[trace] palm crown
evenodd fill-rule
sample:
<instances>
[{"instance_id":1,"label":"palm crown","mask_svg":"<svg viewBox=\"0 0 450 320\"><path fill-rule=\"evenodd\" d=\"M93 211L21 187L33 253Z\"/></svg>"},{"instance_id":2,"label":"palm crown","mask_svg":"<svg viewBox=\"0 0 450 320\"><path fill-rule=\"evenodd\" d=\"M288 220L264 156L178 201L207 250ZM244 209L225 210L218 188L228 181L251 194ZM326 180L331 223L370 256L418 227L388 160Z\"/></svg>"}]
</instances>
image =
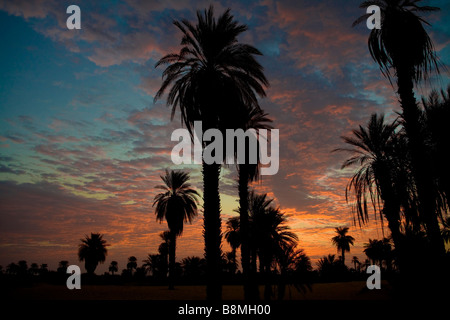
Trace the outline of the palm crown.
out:
<instances>
[{"instance_id":1,"label":"palm crown","mask_svg":"<svg viewBox=\"0 0 450 320\"><path fill-rule=\"evenodd\" d=\"M379 65L384 75L390 79L391 75L390 69L394 68L397 72L399 68L405 68L413 75L415 82L423 78L427 78L432 68L439 72L438 64L438 60L435 54L433 44L423 25L428 23L417 14L423 12L437 11L440 8L434 7L416 5L422 0L373 0L371 1L365 1L359 6L362 8L367 8L372 5L376 5L380 8L381 14L381 29L372 29L368 40L368 44L371 56ZM353 24L353 26L366 20L369 14L366 14L357 19Z\"/></svg>"},{"instance_id":2,"label":"palm crown","mask_svg":"<svg viewBox=\"0 0 450 320\"><path fill-rule=\"evenodd\" d=\"M159 99L171 84L166 104L172 105L172 119L178 106L180 110L182 121L191 131L194 121L200 120L206 122L205 127L215 127L232 128L236 127L236 116L248 106L257 106L257 95L265 96L264 86L269 85L262 68L253 56L261 54L257 49L249 45L237 43L237 36L248 29L246 25L238 24L227 9L216 21L212 6L207 10L197 12L198 23L194 26L187 20L173 22L184 33L181 42L182 47L179 53L168 54L159 60L155 67L169 63L163 74L163 82L154 99Z\"/></svg>"},{"instance_id":3,"label":"palm crown","mask_svg":"<svg viewBox=\"0 0 450 320\"><path fill-rule=\"evenodd\" d=\"M155 209L157 220L162 221L165 219L171 232L178 236L182 234L184 222L192 222L192 220L197 214L197 200L198 192L187 182L189 179L189 174L182 171L166 171L166 174L160 178L166 183L155 187L164 191L155 196L153 206L157 205Z\"/></svg>"}]
</instances>

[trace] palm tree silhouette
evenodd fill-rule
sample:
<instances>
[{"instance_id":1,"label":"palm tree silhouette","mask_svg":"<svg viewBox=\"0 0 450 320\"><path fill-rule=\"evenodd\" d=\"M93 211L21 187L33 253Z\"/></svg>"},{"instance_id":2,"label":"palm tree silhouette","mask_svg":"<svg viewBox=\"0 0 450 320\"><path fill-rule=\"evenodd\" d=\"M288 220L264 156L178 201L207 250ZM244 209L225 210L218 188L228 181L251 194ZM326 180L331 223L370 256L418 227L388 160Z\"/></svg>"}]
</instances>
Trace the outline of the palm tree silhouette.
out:
<instances>
[{"instance_id":1,"label":"palm tree silhouette","mask_svg":"<svg viewBox=\"0 0 450 320\"><path fill-rule=\"evenodd\" d=\"M347 234L350 228L346 227L336 227L335 230L337 234L337 235L332 238L332 243L336 246L338 250L341 250L341 260L343 265L345 265L345 252L350 252L350 245L353 245L355 240L352 236L348 235Z\"/></svg>"},{"instance_id":2,"label":"palm tree silhouette","mask_svg":"<svg viewBox=\"0 0 450 320\"><path fill-rule=\"evenodd\" d=\"M118 262L116 261L111 261L111 263L109 267L109 273L110 271L113 276L114 276L114 273L118 271Z\"/></svg>"},{"instance_id":3,"label":"palm tree silhouette","mask_svg":"<svg viewBox=\"0 0 450 320\"><path fill-rule=\"evenodd\" d=\"M127 269L129 270L129 274L132 275L133 275L133 270L136 270L137 268L137 258L135 256L131 256L128 258Z\"/></svg>"},{"instance_id":4,"label":"palm tree silhouette","mask_svg":"<svg viewBox=\"0 0 450 320\"><path fill-rule=\"evenodd\" d=\"M240 221L240 217L235 217L228 219L228 220L226 224L226 230L224 234L224 238L229 244L232 250L231 253L231 258L233 265L237 266L236 255L236 250L240 247L241 243Z\"/></svg>"},{"instance_id":5,"label":"palm tree silhouette","mask_svg":"<svg viewBox=\"0 0 450 320\"><path fill-rule=\"evenodd\" d=\"M420 121L421 113L414 94L414 84L429 76L433 67L439 72L438 59L435 53L433 44L422 24L429 24L422 18L418 16L417 12L427 12L440 10L439 8L427 6L418 6L419 0L374 0L362 2L361 7L366 8L373 4L379 6L381 11L381 29L373 29L370 34L368 42L369 50L373 59L378 63L383 74L391 81L391 70L394 69L397 80L398 93L402 111L403 122L408 138L408 143L411 154L413 173L416 183L417 191L419 198L419 209L421 217L425 224L432 247L436 264L445 251L444 244L440 233L436 203L436 192L431 169L431 165L425 143L422 138ZM367 14L354 21L353 26L366 20Z\"/></svg>"},{"instance_id":6,"label":"palm tree silhouette","mask_svg":"<svg viewBox=\"0 0 450 320\"><path fill-rule=\"evenodd\" d=\"M258 162L255 164L249 164L250 151L249 146L247 143L245 152L246 156L245 163L238 163L238 183L239 203L240 225L242 230L241 235L241 256L244 281L244 294L246 300L254 300L258 298L258 293L255 281L255 276L256 270L251 268L250 264L249 231L249 220L248 209L249 205L248 201L249 197L249 192L248 187L251 182L259 180L259 154L258 157ZM264 111L258 108L248 108L248 111L243 119L241 126L244 131L251 129L257 130L262 129L269 129L273 128L268 124L273 121L269 119Z\"/></svg>"},{"instance_id":7,"label":"palm tree silhouette","mask_svg":"<svg viewBox=\"0 0 450 320\"><path fill-rule=\"evenodd\" d=\"M175 256L176 252L176 237L181 236L185 222L191 223L193 218L197 215L198 192L188 183L190 177L188 173L181 171L166 171L165 175L161 177L165 185L158 185L156 188L164 190L155 196L153 206L156 205L155 212L157 220L160 221L166 220L170 231L169 252L169 289L174 289Z\"/></svg>"},{"instance_id":8,"label":"palm tree silhouette","mask_svg":"<svg viewBox=\"0 0 450 320\"><path fill-rule=\"evenodd\" d=\"M57 272L59 273L66 274L68 266L69 266L69 262L65 260L61 261L58 264Z\"/></svg>"},{"instance_id":9,"label":"palm tree silhouette","mask_svg":"<svg viewBox=\"0 0 450 320\"><path fill-rule=\"evenodd\" d=\"M290 228L286 224L287 218L281 210L272 206L273 199L269 199L266 194L259 195L251 191L249 195L249 208L251 223L250 231L251 235L252 261L253 266L256 270L256 255L258 255L260 263L260 271L265 274L266 282L264 293L265 300L269 300L272 294L269 279L271 272L271 267L273 263L279 255L284 254L287 247L296 245L298 239L297 235L289 230Z\"/></svg>"},{"instance_id":10,"label":"palm tree silhouette","mask_svg":"<svg viewBox=\"0 0 450 320\"><path fill-rule=\"evenodd\" d=\"M198 279L203 276L204 276L206 263L205 259L195 256L190 256L185 258L181 261L181 265L183 269L183 273L185 277L190 278Z\"/></svg>"},{"instance_id":11,"label":"palm tree silhouette","mask_svg":"<svg viewBox=\"0 0 450 320\"><path fill-rule=\"evenodd\" d=\"M197 11L197 25L185 20L173 22L183 34L181 45L183 46L179 53L168 54L159 60L155 67L168 64L163 74L163 82L155 97L155 101L160 98L169 86L171 86L166 103L172 106L172 120L177 108L180 108L182 122L194 137L193 130L195 121L202 121L203 131L213 128L219 129L236 128L236 120L251 106L257 106L257 95L265 96L264 86L269 85L264 75L262 66L256 61L255 55L262 55L257 49L249 45L238 43L237 37L247 30L247 26L237 23L228 10L215 19L212 5L208 10ZM205 255L207 263L207 299L220 300L222 291L220 282L221 262L221 231L219 181L221 166L216 163L208 164L203 161L204 236L205 240ZM207 147L210 142L203 142L203 148Z\"/></svg>"},{"instance_id":12,"label":"palm tree silhouette","mask_svg":"<svg viewBox=\"0 0 450 320\"><path fill-rule=\"evenodd\" d=\"M377 264L381 267L382 266L383 254L383 244L381 240L373 239L369 239L369 242L364 244L364 248L365 248L363 251L372 262L372 264Z\"/></svg>"},{"instance_id":13,"label":"palm tree silhouette","mask_svg":"<svg viewBox=\"0 0 450 320\"><path fill-rule=\"evenodd\" d=\"M354 265L355 272L356 271L360 271L360 266L361 264L358 257L357 256L353 256L352 261L351 261ZM357 266L358 264L358 268L357 270Z\"/></svg>"},{"instance_id":14,"label":"palm tree silhouette","mask_svg":"<svg viewBox=\"0 0 450 320\"><path fill-rule=\"evenodd\" d=\"M168 260L169 256L170 242L171 236L170 231L165 231L159 234L160 237L163 241L160 245L158 249L159 254L163 260L163 265L159 268L163 269L160 271L164 274L163 277L165 278L167 277L169 262Z\"/></svg>"},{"instance_id":15,"label":"palm tree silhouette","mask_svg":"<svg viewBox=\"0 0 450 320\"><path fill-rule=\"evenodd\" d=\"M341 137L352 148L341 148L335 150L349 152L353 155L343 163L342 168L358 166L358 170L352 177L346 188L346 199L349 200L349 193L353 192L356 201L354 206L359 222L365 223L369 218L369 208L379 208L380 218L386 218L395 245L398 250L399 254L403 254L402 245L402 237L400 229L400 210L402 205L407 215L406 219L414 219L415 210L409 209L415 201L410 199L414 193L408 169L409 165L407 153L402 145L403 141L402 135L397 133L398 122L385 123L384 116L373 113L365 127L359 126L358 130L353 130L353 137Z\"/></svg>"},{"instance_id":16,"label":"palm tree silhouette","mask_svg":"<svg viewBox=\"0 0 450 320\"><path fill-rule=\"evenodd\" d=\"M108 245L104 239L102 234L98 233L91 233L91 236L86 235L84 239L80 239L81 243L79 246L78 255L79 261L85 261L85 268L88 274L93 274L98 264L104 262L106 258Z\"/></svg>"}]
</instances>

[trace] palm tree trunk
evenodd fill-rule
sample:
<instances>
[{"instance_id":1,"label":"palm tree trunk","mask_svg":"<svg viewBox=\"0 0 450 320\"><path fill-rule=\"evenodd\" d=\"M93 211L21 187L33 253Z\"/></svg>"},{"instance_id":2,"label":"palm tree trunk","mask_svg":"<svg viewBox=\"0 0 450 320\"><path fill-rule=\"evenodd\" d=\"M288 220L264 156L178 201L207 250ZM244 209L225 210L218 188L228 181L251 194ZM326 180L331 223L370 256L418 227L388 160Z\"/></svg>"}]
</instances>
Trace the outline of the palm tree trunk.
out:
<instances>
[{"instance_id":1,"label":"palm tree trunk","mask_svg":"<svg viewBox=\"0 0 450 320\"><path fill-rule=\"evenodd\" d=\"M239 167L238 185L240 224L241 248L241 260L243 272L244 286L244 296L246 300L251 300L250 291L250 277L249 272L250 262L249 239L249 229L248 206L248 167L244 164L240 164Z\"/></svg>"},{"instance_id":2,"label":"palm tree trunk","mask_svg":"<svg viewBox=\"0 0 450 320\"><path fill-rule=\"evenodd\" d=\"M220 164L206 164L203 160L203 186L204 208L204 229L205 251L205 255L207 266L207 299L210 300L217 301L222 299L222 286L220 281L221 277L221 235L220 201L219 188Z\"/></svg>"},{"instance_id":3,"label":"palm tree trunk","mask_svg":"<svg viewBox=\"0 0 450 320\"><path fill-rule=\"evenodd\" d=\"M174 232L170 232L170 236L171 238L169 246L169 290L174 290L174 286L175 274L174 275L175 270L175 266L176 246L176 235Z\"/></svg>"},{"instance_id":4,"label":"palm tree trunk","mask_svg":"<svg viewBox=\"0 0 450 320\"><path fill-rule=\"evenodd\" d=\"M255 260L255 268L253 269L250 264L250 241L249 236L250 230L249 226L248 203L248 197L249 167L247 164L240 164L239 167L238 186L240 215L241 255L244 283L244 296L246 300L257 300L259 295L256 280L256 257Z\"/></svg>"},{"instance_id":5,"label":"palm tree trunk","mask_svg":"<svg viewBox=\"0 0 450 320\"><path fill-rule=\"evenodd\" d=\"M346 250L342 249L342 263L345 267L345 251Z\"/></svg>"},{"instance_id":6,"label":"palm tree trunk","mask_svg":"<svg viewBox=\"0 0 450 320\"><path fill-rule=\"evenodd\" d=\"M420 111L417 105L413 89L413 74L410 69L403 67L397 68L398 87L398 91L403 112L404 124L409 142L409 147L411 154L413 170L413 174L416 182L419 200L419 211L422 221L424 221L431 246L434 264L438 265L440 259L445 253L445 247L440 232L437 213L433 179L431 173L431 164L426 149L425 144L421 136L420 115Z\"/></svg>"}]
</instances>

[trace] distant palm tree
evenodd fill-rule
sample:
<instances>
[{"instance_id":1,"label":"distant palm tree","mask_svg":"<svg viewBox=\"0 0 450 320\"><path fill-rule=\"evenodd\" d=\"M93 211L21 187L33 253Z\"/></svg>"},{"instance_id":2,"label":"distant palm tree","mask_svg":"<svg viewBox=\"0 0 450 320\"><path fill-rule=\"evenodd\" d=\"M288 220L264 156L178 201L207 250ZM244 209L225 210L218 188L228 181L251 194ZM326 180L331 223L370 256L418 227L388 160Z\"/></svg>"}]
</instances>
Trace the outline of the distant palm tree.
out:
<instances>
[{"instance_id":1,"label":"distant palm tree","mask_svg":"<svg viewBox=\"0 0 450 320\"><path fill-rule=\"evenodd\" d=\"M345 252L350 252L350 245L353 245L355 240L352 236L348 235L347 234L350 228L346 227L336 227L335 230L337 234L337 235L332 238L332 243L336 246L338 250L341 250L341 258L342 264L346 265L345 264Z\"/></svg>"},{"instance_id":2,"label":"distant palm tree","mask_svg":"<svg viewBox=\"0 0 450 320\"><path fill-rule=\"evenodd\" d=\"M32 263L29 270L31 274L35 275L39 273L39 267L37 263Z\"/></svg>"},{"instance_id":3,"label":"distant palm tree","mask_svg":"<svg viewBox=\"0 0 450 320\"><path fill-rule=\"evenodd\" d=\"M373 239L369 239L368 243L364 244L364 248L365 248L363 251L372 262L372 264L378 264L381 268L382 266L383 254L383 243L381 240Z\"/></svg>"},{"instance_id":4,"label":"distant palm tree","mask_svg":"<svg viewBox=\"0 0 450 320\"><path fill-rule=\"evenodd\" d=\"M26 274L28 270L28 266L26 261L24 260L20 260L18 263L18 270L19 274L24 275Z\"/></svg>"},{"instance_id":5,"label":"distant palm tree","mask_svg":"<svg viewBox=\"0 0 450 320\"><path fill-rule=\"evenodd\" d=\"M356 271L360 271L360 266L361 264L358 257L357 256L353 256L352 261L352 262L354 265L355 272ZM357 266L358 264L358 268L357 270Z\"/></svg>"},{"instance_id":6,"label":"distant palm tree","mask_svg":"<svg viewBox=\"0 0 450 320\"><path fill-rule=\"evenodd\" d=\"M44 275L44 274L48 273L48 264L43 263L43 265L42 263L39 269L39 273L40 275Z\"/></svg>"},{"instance_id":7,"label":"distant palm tree","mask_svg":"<svg viewBox=\"0 0 450 320\"><path fill-rule=\"evenodd\" d=\"M65 274L67 271L68 265L69 267L69 262L65 260L61 261L60 261L58 265L57 272L60 273Z\"/></svg>"},{"instance_id":8,"label":"distant palm tree","mask_svg":"<svg viewBox=\"0 0 450 320\"><path fill-rule=\"evenodd\" d=\"M15 263L11 263L7 265L6 269L6 273L12 275L17 275L19 272L19 266Z\"/></svg>"},{"instance_id":9,"label":"distant palm tree","mask_svg":"<svg viewBox=\"0 0 450 320\"><path fill-rule=\"evenodd\" d=\"M128 259L127 268L129 271L131 276L133 274L133 270L136 270L137 268L137 258L134 256L130 256Z\"/></svg>"},{"instance_id":10,"label":"distant palm tree","mask_svg":"<svg viewBox=\"0 0 450 320\"><path fill-rule=\"evenodd\" d=\"M142 267L144 268L146 274L148 272L156 279L166 279L167 275L167 257L165 257L160 254L148 254L147 258L143 261L144 263Z\"/></svg>"},{"instance_id":11,"label":"distant palm tree","mask_svg":"<svg viewBox=\"0 0 450 320\"><path fill-rule=\"evenodd\" d=\"M240 119L248 107L258 105L257 96L265 96L264 86L268 85L262 66L255 60L255 55L261 55L260 51L249 45L239 43L237 37L247 30L247 26L238 23L228 10L215 19L212 5L208 10L197 12L197 24L193 25L187 20L173 22L183 33L181 44L183 46L179 53L168 54L159 60L155 67L168 64L163 74L163 82L154 99L158 100L171 85L167 100L167 104L172 106L172 119L177 108L181 110L181 120L193 135L194 121L202 121L203 131L213 128L221 129L238 127L235 119ZM221 300L220 272L221 254L221 230L219 184L220 164L214 163L208 164L203 160L204 235L205 241L205 255L207 262L208 273L207 296L209 300ZM203 148L207 147L210 142L203 142Z\"/></svg>"},{"instance_id":12,"label":"distant palm tree","mask_svg":"<svg viewBox=\"0 0 450 320\"><path fill-rule=\"evenodd\" d=\"M112 261L109 267L109 273L110 271L113 276L115 274L113 273L118 271L118 262L116 261Z\"/></svg>"},{"instance_id":13,"label":"distant palm tree","mask_svg":"<svg viewBox=\"0 0 450 320\"><path fill-rule=\"evenodd\" d=\"M237 266L236 256L236 252L237 248L239 248L241 244L240 221L240 217L231 217L233 218L228 219L226 226L226 230L224 234L224 237L229 244L232 250L231 253L231 259L234 265Z\"/></svg>"},{"instance_id":14,"label":"distant palm tree","mask_svg":"<svg viewBox=\"0 0 450 320\"><path fill-rule=\"evenodd\" d=\"M90 237L86 235L85 238L80 240L81 244L79 246L78 255L79 261L85 261L85 268L88 274L93 274L98 264L98 263L102 263L105 261L107 253L107 247L108 245L100 233L91 233Z\"/></svg>"},{"instance_id":15,"label":"distant palm tree","mask_svg":"<svg viewBox=\"0 0 450 320\"><path fill-rule=\"evenodd\" d=\"M372 58L378 63L383 74L391 81L391 71L394 70L397 81L398 93L402 110L403 123L407 134L413 170L412 174L415 179L419 200L419 210L422 220L426 226L428 236L432 245L433 254L436 265L445 252L444 244L440 233L436 203L436 193L429 154L422 136L420 121L422 113L418 106L414 92L414 83L427 78L434 67L439 73L438 61L433 44L423 25L428 23L417 13L422 12L438 11L438 7L422 6L417 5L422 0L374 0L362 2L361 7L366 8L372 5L380 6L381 13L381 29L374 28L370 34L368 44ZM353 25L360 23L368 18L366 14L355 21Z\"/></svg>"},{"instance_id":16,"label":"distant palm tree","mask_svg":"<svg viewBox=\"0 0 450 320\"><path fill-rule=\"evenodd\" d=\"M167 276L169 264L168 257L169 259L170 240L171 238L170 231L165 231L159 234L160 237L163 241L158 248L159 256L160 254L163 261L163 264L160 266L161 270L161 274L162 272L165 279Z\"/></svg>"},{"instance_id":17,"label":"distant palm tree","mask_svg":"<svg viewBox=\"0 0 450 320\"><path fill-rule=\"evenodd\" d=\"M166 171L165 175L160 177L165 184L155 187L164 191L156 195L152 206L156 205L155 212L158 221L166 220L170 231L169 252L169 289L174 289L175 256L176 252L176 238L182 234L185 221L191 223L193 218L197 215L198 193L188 182L190 177L188 173L181 171Z\"/></svg>"},{"instance_id":18,"label":"distant palm tree","mask_svg":"<svg viewBox=\"0 0 450 320\"><path fill-rule=\"evenodd\" d=\"M341 260L337 259L335 255L334 254L330 254L327 256L325 256L320 259L317 263L318 269L319 274L324 277L332 277L342 271L345 266L346 265L343 265Z\"/></svg>"},{"instance_id":19,"label":"distant palm tree","mask_svg":"<svg viewBox=\"0 0 450 320\"><path fill-rule=\"evenodd\" d=\"M185 277L189 279L190 278L198 279L199 278L205 274L205 269L206 263L205 259L195 256L190 256L185 258L181 261L181 265L183 269L183 273Z\"/></svg>"}]
</instances>

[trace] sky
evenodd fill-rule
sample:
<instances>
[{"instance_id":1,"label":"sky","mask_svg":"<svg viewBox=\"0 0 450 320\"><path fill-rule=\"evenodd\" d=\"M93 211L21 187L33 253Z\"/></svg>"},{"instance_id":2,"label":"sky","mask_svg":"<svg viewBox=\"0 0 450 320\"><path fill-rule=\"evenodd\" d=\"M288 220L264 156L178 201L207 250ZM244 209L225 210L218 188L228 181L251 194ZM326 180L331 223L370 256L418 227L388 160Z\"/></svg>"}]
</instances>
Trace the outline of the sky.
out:
<instances>
[{"instance_id":1,"label":"sky","mask_svg":"<svg viewBox=\"0 0 450 320\"><path fill-rule=\"evenodd\" d=\"M260 100L261 107L269 114L280 134L280 168L276 175L264 177L252 187L269 195L288 217L288 224L300 239L299 245L314 262L324 255L338 254L330 239L335 235L335 227L348 226L356 242L347 257L357 256L364 262L363 246L370 239L380 239L389 233L373 215L366 226L354 225L351 207L345 200L345 187L353 171L339 169L347 155L331 151L343 146L342 137L366 122L374 111L393 119L399 110L398 97L368 53L367 40L370 30L363 24L353 28L351 23L366 12L359 8L359 0L332 1L265 0L251 1L82 1L0 1L0 247L0 264L5 268L10 262L46 263L55 270L60 260L81 265L76 256L81 237L92 232L102 233L109 244L106 262L96 270L104 272L112 260L118 261L120 270L125 268L127 257L134 255L141 261L150 253L156 253L160 242L159 235L168 226L155 220L153 200L165 169L184 169L190 173L193 186L202 193L201 165L174 165L169 155L176 142L169 141L172 131L181 127L179 112L172 121L164 97L154 104L154 97L161 84L162 69L153 67L163 55L180 50L180 32L172 23L175 18L195 21L195 11L213 5L217 15L229 8L236 19L250 28L238 40L253 45L264 54L258 58L270 83L266 97ZM441 11L426 15L427 29L443 65L450 65L450 5L447 0L429 0L422 4L440 7ZM220 184L223 223L236 214L237 203L236 168L229 166L222 169ZM202 217L201 212L177 242L177 260L194 255L203 256ZM446 88L450 83L448 71L415 88L419 98L434 89ZM73 3L81 8L81 30L68 30L66 8ZM228 246L224 241L223 250L228 251Z\"/></svg>"}]
</instances>

